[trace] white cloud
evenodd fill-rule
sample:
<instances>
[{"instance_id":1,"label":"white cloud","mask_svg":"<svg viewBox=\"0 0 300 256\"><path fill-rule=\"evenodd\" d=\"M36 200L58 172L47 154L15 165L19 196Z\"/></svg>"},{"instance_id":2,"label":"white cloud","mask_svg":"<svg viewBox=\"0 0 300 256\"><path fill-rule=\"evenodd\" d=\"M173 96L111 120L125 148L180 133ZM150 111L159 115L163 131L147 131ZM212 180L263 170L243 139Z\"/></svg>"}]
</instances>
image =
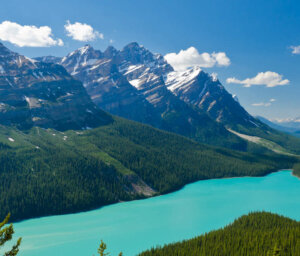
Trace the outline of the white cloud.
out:
<instances>
[{"instance_id":1,"label":"white cloud","mask_svg":"<svg viewBox=\"0 0 300 256\"><path fill-rule=\"evenodd\" d=\"M69 20L65 26L64 26L67 33L67 36L72 38L73 39L78 41L82 41L86 42L88 41L92 41L98 38L103 39L104 39L104 35L101 33L93 29L93 27L87 24L76 22L73 24L71 24Z\"/></svg>"},{"instance_id":2,"label":"white cloud","mask_svg":"<svg viewBox=\"0 0 300 256\"><path fill-rule=\"evenodd\" d=\"M0 24L0 40L7 41L20 47L26 47L24 46L33 47L43 47L54 46L58 45L59 46L63 46L63 41L60 39L54 39L53 37L51 28L47 26L43 26L39 27L26 25L23 26L14 22L9 21L5 21Z\"/></svg>"},{"instance_id":3,"label":"white cloud","mask_svg":"<svg viewBox=\"0 0 300 256\"><path fill-rule=\"evenodd\" d=\"M300 45L298 46L291 46L290 48L292 49L292 53L295 54L300 54Z\"/></svg>"},{"instance_id":4,"label":"white cloud","mask_svg":"<svg viewBox=\"0 0 300 256\"><path fill-rule=\"evenodd\" d=\"M271 106L271 103L270 102L264 103L265 102L262 102L258 103L253 103L252 106L259 107L264 106L262 107L267 107Z\"/></svg>"},{"instance_id":5,"label":"white cloud","mask_svg":"<svg viewBox=\"0 0 300 256\"><path fill-rule=\"evenodd\" d=\"M252 106L259 107L268 107L272 105L272 103L273 103L277 100L275 99L271 99L267 102L253 103Z\"/></svg>"},{"instance_id":6,"label":"white cloud","mask_svg":"<svg viewBox=\"0 0 300 256\"><path fill-rule=\"evenodd\" d=\"M176 53L171 53L167 54L164 56L168 63L173 66L173 68L177 71L181 71L185 70L190 67L198 66L201 67L210 68L216 66L229 66L230 64L230 59L227 57L225 52L214 52L210 54L205 52L203 53L199 53L197 49L195 47L191 47L185 50L181 50L178 54Z\"/></svg>"},{"instance_id":7,"label":"white cloud","mask_svg":"<svg viewBox=\"0 0 300 256\"><path fill-rule=\"evenodd\" d=\"M289 84L290 81L287 79L283 79L283 76L275 72L268 71L266 72L262 72L258 73L255 77L242 80L237 79L233 77L234 78L229 78L225 81L228 83L242 84L245 87L250 87L253 85L264 85L267 87L272 87L281 86Z\"/></svg>"},{"instance_id":8,"label":"white cloud","mask_svg":"<svg viewBox=\"0 0 300 256\"><path fill-rule=\"evenodd\" d=\"M273 119L272 119L269 121L280 123L286 123L291 122L296 123L300 123L300 118L285 118L283 119L277 118Z\"/></svg>"}]
</instances>

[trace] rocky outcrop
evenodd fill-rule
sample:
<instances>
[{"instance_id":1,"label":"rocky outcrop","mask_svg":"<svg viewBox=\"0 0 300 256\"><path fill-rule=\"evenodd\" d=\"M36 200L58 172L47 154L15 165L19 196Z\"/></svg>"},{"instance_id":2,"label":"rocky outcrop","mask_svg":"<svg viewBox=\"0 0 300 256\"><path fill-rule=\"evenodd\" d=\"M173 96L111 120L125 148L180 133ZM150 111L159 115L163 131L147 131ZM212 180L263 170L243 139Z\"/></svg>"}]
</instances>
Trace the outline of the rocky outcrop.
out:
<instances>
[{"instance_id":1,"label":"rocky outcrop","mask_svg":"<svg viewBox=\"0 0 300 256\"><path fill-rule=\"evenodd\" d=\"M112 120L110 116L97 108L86 92L81 82L77 81L61 66L56 64L40 62L15 53L0 44L0 124L15 126L22 129L26 129L35 126L40 126L46 128L54 128L59 130L74 129L85 129L89 127L94 127L111 122Z\"/></svg>"},{"instance_id":2,"label":"rocky outcrop","mask_svg":"<svg viewBox=\"0 0 300 256\"><path fill-rule=\"evenodd\" d=\"M183 72L171 72L165 75L165 82L169 90L185 102L205 111L212 118L218 122L230 127L235 127L239 125L247 127L257 127L261 125L260 121L253 117L243 108L235 97L229 93L227 91L217 78L206 73L199 68L196 67Z\"/></svg>"}]
</instances>

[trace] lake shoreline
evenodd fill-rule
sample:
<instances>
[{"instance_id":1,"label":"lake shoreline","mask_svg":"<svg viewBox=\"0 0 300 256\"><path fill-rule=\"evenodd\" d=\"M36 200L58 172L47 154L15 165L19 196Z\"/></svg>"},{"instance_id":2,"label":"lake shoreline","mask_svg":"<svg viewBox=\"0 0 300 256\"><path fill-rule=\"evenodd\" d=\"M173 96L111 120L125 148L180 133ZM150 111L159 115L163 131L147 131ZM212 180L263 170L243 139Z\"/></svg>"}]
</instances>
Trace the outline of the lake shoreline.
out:
<instances>
[{"instance_id":1,"label":"lake shoreline","mask_svg":"<svg viewBox=\"0 0 300 256\"><path fill-rule=\"evenodd\" d=\"M294 170L292 170L292 175L297 178L300 179L300 176L294 173Z\"/></svg>"},{"instance_id":2,"label":"lake shoreline","mask_svg":"<svg viewBox=\"0 0 300 256\"><path fill-rule=\"evenodd\" d=\"M152 196L147 197L145 196L141 196L141 197L126 201L120 201L109 204L103 205L102 206L89 209L80 211L71 212L59 214L49 215L45 215L31 218L18 220L14 221L14 223L20 223L36 219L40 219L50 217L78 214L85 213L102 209L104 207L105 207L122 203L144 200L148 199L162 196L171 194L179 191L183 189L187 186L201 181L218 180L234 179L247 178L254 178L265 177L274 173L285 171L290 171L292 175L300 179L300 177L299 177L293 173L293 169L281 169L279 170L271 171L263 175L255 176L237 176L227 177L213 178L201 179L194 181L190 182L172 190L165 193L160 194L156 194Z\"/></svg>"},{"instance_id":3,"label":"lake shoreline","mask_svg":"<svg viewBox=\"0 0 300 256\"><path fill-rule=\"evenodd\" d=\"M241 216L249 213L261 211L274 213L300 221L300 202L297 198L300 191L299 180L292 175L290 169L285 169L260 177L240 177L204 180L195 182L187 185L181 190L165 195L149 198L145 200L137 200L110 205L91 211L65 215L58 215L28 220L14 224L16 237L23 237L24 247L20 256L33 256L94 255L101 239L108 245L108 251L113 255L117 255L122 250L124 255L133 256L154 246L167 244L192 238L226 226Z\"/></svg>"}]
</instances>

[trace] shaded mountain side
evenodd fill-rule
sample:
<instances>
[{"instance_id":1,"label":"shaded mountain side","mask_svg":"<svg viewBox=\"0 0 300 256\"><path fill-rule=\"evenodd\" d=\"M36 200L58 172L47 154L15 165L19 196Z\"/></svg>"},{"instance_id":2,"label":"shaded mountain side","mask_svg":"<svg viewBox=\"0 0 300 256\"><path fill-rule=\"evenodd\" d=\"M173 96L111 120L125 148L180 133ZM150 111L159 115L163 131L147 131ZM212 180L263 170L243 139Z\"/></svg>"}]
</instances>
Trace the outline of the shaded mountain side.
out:
<instances>
[{"instance_id":1,"label":"shaded mountain side","mask_svg":"<svg viewBox=\"0 0 300 256\"><path fill-rule=\"evenodd\" d=\"M90 130L61 132L57 130L34 127L26 133L10 127L0 126L0 191L1 195L0 204L2 217L9 211L16 220L34 217L83 211L92 209L113 203L146 197L173 191L191 182L204 179L240 176L260 176L284 168L291 168L299 160L293 157L279 155L270 153L266 154L249 154L200 144L181 136L155 129L149 126L119 118L115 118L113 123Z\"/></svg>"},{"instance_id":2,"label":"shaded mountain side","mask_svg":"<svg viewBox=\"0 0 300 256\"><path fill-rule=\"evenodd\" d=\"M299 241L300 231L300 223L294 220L275 214L263 212L258 212L242 216L226 227L189 240L164 246L163 248L152 249L142 253L138 256L171 256L175 255L180 256L193 255L202 256L244 255L254 256L261 255L286 255L300 256L300 245Z\"/></svg>"},{"instance_id":3,"label":"shaded mountain side","mask_svg":"<svg viewBox=\"0 0 300 256\"><path fill-rule=\"evenodd\" d=\"M298 132L294 132L293 135L300 138L300 131L296 131Z\"/></svg>"},{"instance_id":4,"label":"shaded mountain side","mask_svg":"<svg viewBox=\"0 0 300 256\"><path fill-rule=\"evenodd\" d=\"M40 126L46 128L54 128L59 130L76 129L85 129L88 127L95 127L113 122L111 116L97 108L86 92L81 82L74 80L62 66L51 63L45 63L34 60L10 51L0 43L0 124L14 126L20 129L28 129L33 126Z\"/></svg>"}]
</instances>

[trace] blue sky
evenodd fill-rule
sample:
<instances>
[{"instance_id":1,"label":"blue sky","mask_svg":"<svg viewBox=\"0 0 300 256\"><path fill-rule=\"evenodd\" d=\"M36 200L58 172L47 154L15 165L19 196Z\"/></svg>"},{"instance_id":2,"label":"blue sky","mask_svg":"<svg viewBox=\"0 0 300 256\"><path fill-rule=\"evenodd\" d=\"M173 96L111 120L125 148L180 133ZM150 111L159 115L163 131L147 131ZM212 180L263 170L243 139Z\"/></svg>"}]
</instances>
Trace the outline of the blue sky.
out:
<instances>
[{"instance_id":1,"label":"blue sky","mask_svg":"<svg viewBox=\"0 0 300 256\"><path fill-rule=\"evenodd\" d=\"M224 52L230 60L230 65L215 66L203 70L217 73L220 80L230 92L237 95L241 103L251 114L280 119L289 118L300 116L300 54L292 54L291 46L300 46L300 1L254 0L209 0L205 1L197 0L97 0L53 0L49 1L27 0L11 0L1 2L0 17L0 22L9 21L20 25L41 26L48 26L52 31L53 44L59 44L58 38L64 42L64 46L32 47L20 47L5 41L1 41L11 49L31 57L47 55L63 56L86 43L67 36L64 26L69 19L71 25L77 22L90 25L94 30L99 32L92 41L88 42L96 48L103 50L111 44L117 48L121 48L129 42L136 41L152 51L164 54L177 53L190 47L195 47L199 53ZM263 85L252 85L248 87L235 83L226 83L226 78L234 78L238 81L254 77L259 73L268 71L282 75L282 81L288 78L289 82L283 85L270 87Z\"/></svg>"}]
</instances>

